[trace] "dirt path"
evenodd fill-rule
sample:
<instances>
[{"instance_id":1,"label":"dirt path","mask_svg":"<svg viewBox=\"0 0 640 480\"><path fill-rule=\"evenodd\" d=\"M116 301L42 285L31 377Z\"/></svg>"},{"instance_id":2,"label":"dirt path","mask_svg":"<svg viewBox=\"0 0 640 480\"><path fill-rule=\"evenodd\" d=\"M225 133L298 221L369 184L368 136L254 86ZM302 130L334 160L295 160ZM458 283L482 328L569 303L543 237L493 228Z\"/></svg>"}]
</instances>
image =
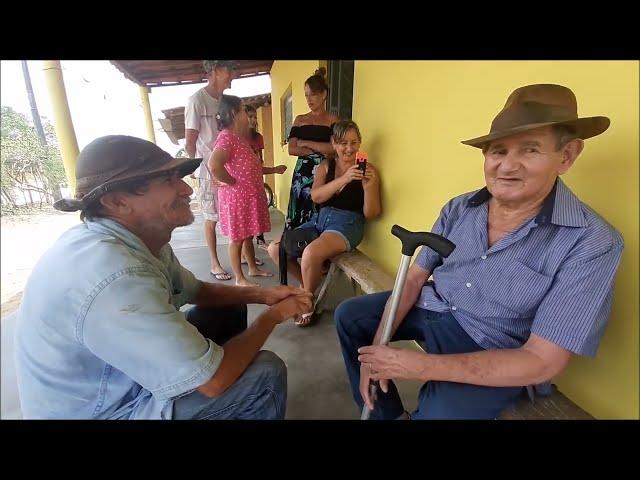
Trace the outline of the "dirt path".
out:
<instances>
[{"instance_id":1,"label":"dirt path","mask_svg":"<svg viewBox=\"0 0 640 480\"><path fill-rule=\"evenodd\" d=\"M78 213L64 213L51 209L39 213L1 218L0 237L0 266L1 274L0 281L1 289L2 317L14 310L18 306L25 283L33 267L42 255L62 233L72 226L80 222Z\"/></svg>"}]
</instances>

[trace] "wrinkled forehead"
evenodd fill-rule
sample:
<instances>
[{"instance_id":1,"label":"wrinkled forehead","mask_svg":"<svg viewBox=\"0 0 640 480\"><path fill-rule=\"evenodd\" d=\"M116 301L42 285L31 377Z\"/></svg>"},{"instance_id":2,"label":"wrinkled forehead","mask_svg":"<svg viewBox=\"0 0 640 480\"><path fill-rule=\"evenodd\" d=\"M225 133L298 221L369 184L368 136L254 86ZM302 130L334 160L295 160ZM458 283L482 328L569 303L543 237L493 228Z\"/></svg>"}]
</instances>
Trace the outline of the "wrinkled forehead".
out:
<instances>
[{"instance_id":1,"label":"wrinkled forehead","mask_svg":"<svg viewBox=\"0 0 640 480\"><path fill-rule=\"evenodd\" d=\"M533 144L542 146L554 141L554 136L550 126L547 126L536 129L520 133L507 136L487 142L484 147L484 149L503 147L509 147Z\"/></svg>"}]
</instances>

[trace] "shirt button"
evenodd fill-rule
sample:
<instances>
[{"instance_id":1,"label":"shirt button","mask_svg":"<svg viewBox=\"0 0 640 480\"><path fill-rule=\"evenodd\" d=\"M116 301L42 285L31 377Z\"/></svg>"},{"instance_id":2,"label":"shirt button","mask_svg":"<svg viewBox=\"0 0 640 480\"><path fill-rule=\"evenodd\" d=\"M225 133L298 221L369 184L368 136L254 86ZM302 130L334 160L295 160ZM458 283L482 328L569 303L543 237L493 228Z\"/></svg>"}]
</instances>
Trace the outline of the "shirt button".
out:
<instances>
[{"instance_id":1,"label":"shirt button","mask_svg":"<svg viewBox=\"0 0 640 480\"><path fill-rule=\"evenodd\" d=\"M486 255L482 255L481 258L482 259L484 260L488 258L487 257Z\"/></svg>"},{"instance_id":2,"label":"shirt button","mask_svg":"<svg viewBox=\"0 0 640 480\"><path fill-rule=\"evenodd\" d=\"M453 306L452 305L451 310L455 311L456 309L457 311L457 307Z\"/></svg>"},{"instance_id":3,"label":"shirt button","mask_svg":"<svg viewBox=\"0 0 640 480\"><path fill-rule=\"evenodd\" d=\"M466 287L469 288L471 287L471 283L466 283Z\"/></svg>"}]
</instances>

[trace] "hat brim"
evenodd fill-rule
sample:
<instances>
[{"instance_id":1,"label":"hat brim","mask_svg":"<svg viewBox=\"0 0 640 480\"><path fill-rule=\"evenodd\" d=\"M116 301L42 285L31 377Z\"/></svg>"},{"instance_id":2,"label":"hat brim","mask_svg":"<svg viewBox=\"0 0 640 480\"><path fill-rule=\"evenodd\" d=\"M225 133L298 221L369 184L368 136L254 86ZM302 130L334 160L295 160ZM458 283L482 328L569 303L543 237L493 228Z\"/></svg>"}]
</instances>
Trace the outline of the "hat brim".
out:
<instances>
[{"instance_id":1,"label":"hat brim","mask_svg":"<svg viewBox=\"0 0 640 480\"><path fill-rule=\"evenodd\" d=\"M610 125L610 118L602 116L588 117L562 122L550 122L533 124L529 124L493 133L461 142L461 143L478 148L482 148L486 143L498 139L503 138L535 129L553 125L565 125L575 127L578 138L585 139L590 138L598 135L607 130Z\"/></svg>"},{"instance_id":2,"label":"hat brim","mask_svg":"<svg viewBox=\"0 0 640 480\"><path fill-rule=\"evenodd\" d=\"M137 180L149 179L176 171L181 178L194 172L196 168L201 164L203 158L174 158L155 170L140 172L126 172L96 187L78 199L62 199L55 202L53 206L57 210L69 212L81 210L108 192Z\"/></svg>"}]
</instances>

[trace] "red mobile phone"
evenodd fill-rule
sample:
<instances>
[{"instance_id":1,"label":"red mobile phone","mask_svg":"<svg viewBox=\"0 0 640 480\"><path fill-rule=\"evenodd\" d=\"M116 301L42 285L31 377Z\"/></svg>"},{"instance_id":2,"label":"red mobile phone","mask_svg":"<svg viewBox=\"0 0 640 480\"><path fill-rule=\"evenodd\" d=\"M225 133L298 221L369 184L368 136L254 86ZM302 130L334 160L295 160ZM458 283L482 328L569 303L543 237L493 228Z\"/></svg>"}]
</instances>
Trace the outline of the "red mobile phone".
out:
<instances>
[{"instance_id":1,"label":"red mobile phone","mask_svg":"<svg viewBox=\"0 0 640 480\"><path fill-rule=\"evenodd\" d=\"M356 164L357 166L362 172L364 174L366 170L367 158L367 154L362 151L358 151L356 155Z\"/></svg>"}]
</instances>

